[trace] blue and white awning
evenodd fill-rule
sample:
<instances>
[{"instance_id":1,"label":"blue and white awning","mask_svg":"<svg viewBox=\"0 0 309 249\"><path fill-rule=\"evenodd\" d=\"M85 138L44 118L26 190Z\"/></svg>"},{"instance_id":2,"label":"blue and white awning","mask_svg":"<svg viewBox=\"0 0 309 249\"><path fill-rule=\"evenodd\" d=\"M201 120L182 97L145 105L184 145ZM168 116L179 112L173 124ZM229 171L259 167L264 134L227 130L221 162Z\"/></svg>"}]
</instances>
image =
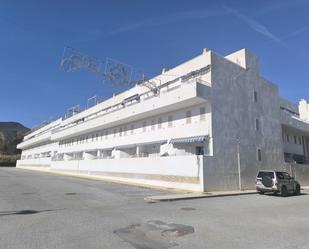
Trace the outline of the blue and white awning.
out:
<instances>
[{"instance_id":1,"label":"blue and white awning","mask_svg":"<svg viewBox=\"0 0 309 249\"><path fill-rule=\"evenodd\" d=\"M184 143L194 143L203 142L207 140L208 138L208 136L204 136L206 135L202 136L196 136L184 138L171 139L170 142L171 144Z\"/></svg>"}]
</instances>

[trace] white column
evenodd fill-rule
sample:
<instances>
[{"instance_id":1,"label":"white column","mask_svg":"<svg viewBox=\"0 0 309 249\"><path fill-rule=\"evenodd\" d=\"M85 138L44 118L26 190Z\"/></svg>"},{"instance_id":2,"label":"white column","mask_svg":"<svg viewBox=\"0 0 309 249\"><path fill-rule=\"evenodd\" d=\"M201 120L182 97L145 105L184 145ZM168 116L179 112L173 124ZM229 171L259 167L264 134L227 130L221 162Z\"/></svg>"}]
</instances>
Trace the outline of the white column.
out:
<instances>
[{"instance_id":1,"label":"white column","mask_svg":"<svg viewBox=\"0 0 309 249\"><path fill-rule=\"evenodd\" d=\"M139 157L140 157L140 147L138 144L136 147L136 156Z\"/></svg>"}]
</instances>

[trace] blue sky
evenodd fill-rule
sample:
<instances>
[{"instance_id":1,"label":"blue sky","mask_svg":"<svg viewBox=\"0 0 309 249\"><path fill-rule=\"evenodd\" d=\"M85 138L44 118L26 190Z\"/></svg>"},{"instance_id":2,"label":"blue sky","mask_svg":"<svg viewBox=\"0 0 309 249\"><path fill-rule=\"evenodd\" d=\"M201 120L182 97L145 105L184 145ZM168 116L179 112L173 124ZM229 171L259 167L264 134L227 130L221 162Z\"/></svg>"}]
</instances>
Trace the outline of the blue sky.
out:
<instances>
[{"instance_id":1,"label":"blue sky","mask_svg":"<svg viewBox=\"0 0 309 249\"><path fill-rule=\"evenodd\" d=\"M309 1L305 0L214 1L171 1L140 1L135 0L127 1L93 1L62 1L58 0L48 1L16 1L2 0L0 4L0 28L1 32L0 45L1 54L0 59L0 121L18 121L30 128L51 117L58 117L64 114L66 109L77 104L85 105L88 98L94 95L107 97L122 89L103 83L98 76L83 70L72 73L64 73L59 66L64 46L70 46L87 54L103 59L110 57L132 65L137 70L143 71L147 76L152 76L160 72L163 67L170 68L199 54L205 46L220 54L225 55L244 47L259 55L262 75L278 85L282 96L296 103L301 98L309 99L308 85L309 81L309 56Z\"/></svg>"}]
</instances>

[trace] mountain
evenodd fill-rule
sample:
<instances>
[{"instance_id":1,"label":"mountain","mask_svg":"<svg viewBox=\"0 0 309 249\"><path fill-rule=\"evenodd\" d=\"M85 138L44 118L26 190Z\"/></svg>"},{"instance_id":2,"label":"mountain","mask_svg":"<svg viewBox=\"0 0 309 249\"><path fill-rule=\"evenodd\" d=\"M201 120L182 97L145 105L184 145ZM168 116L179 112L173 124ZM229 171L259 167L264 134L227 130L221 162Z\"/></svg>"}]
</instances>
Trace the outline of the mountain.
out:
<instances>
[{"instance_id":1,"label":"mountain","mask_svg":"<svg viewBox=\"0 0 309 249\"><path fill-rule=\"evenodd\" d=\"M16 149L16 145L20 142L21 142L25 133L29 131L29 128L26 127L19 123L15 122L0 122L0 155L2 154L11 155L18 154L21 152L20 151Z\"/></svg>"}]
</instances>

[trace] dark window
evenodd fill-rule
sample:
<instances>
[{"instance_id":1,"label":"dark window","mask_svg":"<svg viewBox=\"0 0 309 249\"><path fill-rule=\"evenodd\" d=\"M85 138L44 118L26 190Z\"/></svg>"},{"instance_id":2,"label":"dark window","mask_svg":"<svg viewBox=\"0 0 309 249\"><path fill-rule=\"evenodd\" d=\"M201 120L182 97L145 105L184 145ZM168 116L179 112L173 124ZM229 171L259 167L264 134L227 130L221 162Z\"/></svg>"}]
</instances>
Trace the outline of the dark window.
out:
<instances>
[{"instance_id":1,"label":"dark window","mask_svg":"<svg viewBox=\"0 0 309 249\"><path fill-rule=\"evenodd\" d=\"M158 129L161 129L162 127L162 118L158 118Z\"/></svg>"},{"instance_id":2,"label":"dark window","mask_svg":"<svg viewBox=\"0 0 309 249\"><path fill-rule=\"evenodd\" d=\"M254 102L257 103L258 101L258 95L257 91L254 91L253 95L254 99Z\"/></svg>"},{"instance_id":3,"label":"dark window","mask_svg":"<svg viewBox=\"0 0 309 249\"><path fill-rule=\"evenodd\" d=\"M276 175L278 179L288 179L289 180L291 178L289 174L286 172L276 172Z\"/></svg>"},{"instance_id":4,"label":"dark window","mask_svg":"<svg viewBox=\"0 0 309 249\"><path fill-rule=\"evenodd\" d=\"M152 120L151 123L151 130L155 130L155 120Z\"/></svg>"},{"instance_id":5,"label":"dark window","mask_svg":"<svg viewBox=\"0 0 309 249\"><path fill-rule=\"evenodd\" d=\"M263 178L263 177L267 176L273 179L274 177L274 172L261 171L259 172L257 177L259 178Z\"/></svg>"},{"instance_id":6,"label":"dark window","mask_svg":"<svg viewBox=\"0 0 309 249\"><path fill-rule=\"evenodd\" d=\"M105 133L105 139L109 138L108 137L108 130L106 130Z\"/></svg>"},{"instance_id":7,"label":"dark window","mask_svg":"<svg viewBox=\"0 0 309 249\"><path fill-rule=\"evenodd\" d=\"M259 119L256 119L255 125L256 131L259 131L260 129L260 123Z\"/></svg>"},{"instance_id":8,"label":"dark window","mask_svg":"<svg viewBox=\"0 0 309 249\"><path fill-rule=\"evenodd\" d=\"M201 107L200 110L200 121L205 121L206 117L206 108L205 107Z\"/></svg>"},{"instance_id":9,"label":"dark window","mask_svg":"<svg viewBox=\"0 0 309 249\"><path fill-rule=\"evenodd\" d=\"M148 122L143 122L143 126L142 124L143 128L143 132L146 132L147 127L146 129L147 123Z\"/></svg>"},{"instance_id":10,"label":"dark window","mask_svg":"<svg viewBox=\"0 0 309 249\"><path fill-rule=\"evenodd\" d=\"M290 180L289 179L291 178L289 174L285 172L283 172L283 175L284 179Z\"/></svg>"},{"instance_id":11,"label":"dark window","mask_svg":"<svg viewBox=\"0 0 309 249\"><path fill-rule=\"evenodd\" d=\"M197 146L196 149L196 155L204 155L204 147L202 146Z\"/></svg>"},{"instance_id":12,"label":"dark window","mask_svg":"<svg viewBox=\"0 0 309 249\"><path fill-rule=\"evenodd\" d=\"M192 116L191 111L187 111L186 114L186 123L189 124L191 123L191 114Z\"/></svg>"},{"instance_id":13,"label":"dark window","mask_svg":"<svg viewBox=\"0 0 309 249\"><path fill-rule=\"evenodd\" d=\"M261 149L258 149L257 152L257 157L258 161L262 161L262 154Z\"/></svg>"},{"instance_id":14,"label":"dark window","mask_svg":"<svg viewBox=\"0 0 309 249\"><path fill-rule=\"evenodd\" d=\"M276 172L276 175L278 179L284 179L283 172Z\"/></svg>"},{"instance_id":15,"label":"dark window","mask_svg":"<svg viewBox=\"0 0 309 249\"><path fill-rule=\"evenodd\" d=\"M168 117L168 127L172 127L173 123L173 117L174 116L170 115Z\"/></svg>"}]
</instances>

